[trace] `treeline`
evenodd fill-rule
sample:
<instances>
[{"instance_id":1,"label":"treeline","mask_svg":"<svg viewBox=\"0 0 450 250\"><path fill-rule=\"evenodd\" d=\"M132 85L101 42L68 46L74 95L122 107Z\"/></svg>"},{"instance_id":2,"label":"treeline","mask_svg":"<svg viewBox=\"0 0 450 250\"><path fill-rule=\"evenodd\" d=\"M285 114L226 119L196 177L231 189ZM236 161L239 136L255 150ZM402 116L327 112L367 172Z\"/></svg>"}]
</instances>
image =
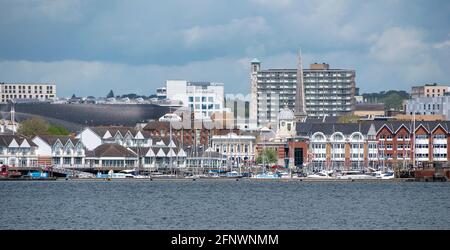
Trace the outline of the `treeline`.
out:
<instances>
[{"instance_id":1,"label":"treeline","mask_svg":"<svg viewBox=\"0 0 450 250\"><path fill-rule=\"evenodd\" d=\"M362 95L364 100L364 102L371 103L384 103L385 105L385 109L388 110L394 109L395 110L400 110L404 107L402 107L403 100L408 99L410 98L410 94L407 92L402 90L400 91L394 90L390 90L388 91L382 91L378 93L366 93Z\"/></svg>"}]
</instances>

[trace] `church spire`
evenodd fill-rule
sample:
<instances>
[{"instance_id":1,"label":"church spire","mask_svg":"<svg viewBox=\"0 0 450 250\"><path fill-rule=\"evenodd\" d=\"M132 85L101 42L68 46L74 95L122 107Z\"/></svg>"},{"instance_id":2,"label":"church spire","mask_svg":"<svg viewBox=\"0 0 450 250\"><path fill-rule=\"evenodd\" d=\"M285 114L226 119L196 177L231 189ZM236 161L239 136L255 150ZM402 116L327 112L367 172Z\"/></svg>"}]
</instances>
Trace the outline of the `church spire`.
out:
<instances>
[{"instance_id":1,"label":"church spire","mask_svg":"<svg viewBox=\"0 0 450 250\"><path fill-rule=\"evenodd\" d=\"M301 49L300 48L298 56L297 75L297 86L295 102L295 116L296 120L300 122L304 121L307 115L306 110L306 108L304 96L304 92L303 71Z\"/></svg>"}]
</instances>

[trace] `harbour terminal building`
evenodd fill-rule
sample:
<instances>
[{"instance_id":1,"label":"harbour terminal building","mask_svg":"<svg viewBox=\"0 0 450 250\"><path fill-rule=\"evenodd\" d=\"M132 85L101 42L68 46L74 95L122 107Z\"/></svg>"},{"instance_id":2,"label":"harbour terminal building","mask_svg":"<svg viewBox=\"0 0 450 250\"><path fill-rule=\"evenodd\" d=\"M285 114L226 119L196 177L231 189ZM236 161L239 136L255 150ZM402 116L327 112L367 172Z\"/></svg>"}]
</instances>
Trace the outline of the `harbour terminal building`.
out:
<instances>
[{"instance_id":1,"label":"harbour terminal building","mask_svg":"<svg viewBox=\"0 0 450 250\"><path fill-rule=\"evenodd\" d=\"M304 109L309 117L339 116L349 114L354 111L355 105L355 71L347 69L332 69L327 63L317 64L318 63L311 64L309 69L302 69L301 58L298 69L261 69L261 63L258 59L251 60L251 88L252 102L250 110L250 115L253 120L257 120L258 126L264 126L270 123L274 125L277 123L277 115L280 110L285 107L293 110L297 113L303 108L299 105L305 105ZM301 94L296 92L303 86L303 90ZM299 100L296 104L296 98L304 98L304 100ZM302 71L302 77L298 76Z\"/></svg>"}]
</instances>

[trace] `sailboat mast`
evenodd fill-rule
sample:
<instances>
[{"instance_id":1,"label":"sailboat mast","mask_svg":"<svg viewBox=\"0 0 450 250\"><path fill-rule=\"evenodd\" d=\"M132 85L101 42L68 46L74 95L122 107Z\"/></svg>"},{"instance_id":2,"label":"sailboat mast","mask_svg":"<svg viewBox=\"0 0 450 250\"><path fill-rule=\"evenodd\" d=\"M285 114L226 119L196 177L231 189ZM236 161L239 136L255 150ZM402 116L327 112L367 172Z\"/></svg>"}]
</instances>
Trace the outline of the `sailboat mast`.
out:
<instances>
[{"instance_id":1,"label":"sailboat mast","mask_svg":"<svg viewBox=\"0 0 450 250\"><path fill-rule=\"evenodd\" d=\"M416 129L415 116L415 112L413 115L413 136L412 141L413 139L412 152L413 168L414 170L416 166L415 157L415 139L416 141L415 134Z\"/></svg>"}]
</instances>

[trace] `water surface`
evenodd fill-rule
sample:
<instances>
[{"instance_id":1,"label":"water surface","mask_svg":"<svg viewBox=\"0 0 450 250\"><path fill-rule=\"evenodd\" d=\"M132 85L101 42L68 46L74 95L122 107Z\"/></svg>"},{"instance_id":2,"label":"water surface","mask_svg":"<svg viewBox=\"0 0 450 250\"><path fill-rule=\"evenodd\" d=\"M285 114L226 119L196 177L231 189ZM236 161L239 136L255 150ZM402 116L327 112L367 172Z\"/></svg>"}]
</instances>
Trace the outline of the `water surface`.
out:
<instances>
[{"instance_id":1,"label":"water surface","mask_svg":"<svg viewBox=\"0 0 450 250\"><path fill-rule=\"evenodd\" d=\"M0 182L0 208L2 212L0 219L0 229L450 229L450 183L382 182L296 182L240 180L165 180L71 181L34 181Z\"/></svg>"}]
</instances>

